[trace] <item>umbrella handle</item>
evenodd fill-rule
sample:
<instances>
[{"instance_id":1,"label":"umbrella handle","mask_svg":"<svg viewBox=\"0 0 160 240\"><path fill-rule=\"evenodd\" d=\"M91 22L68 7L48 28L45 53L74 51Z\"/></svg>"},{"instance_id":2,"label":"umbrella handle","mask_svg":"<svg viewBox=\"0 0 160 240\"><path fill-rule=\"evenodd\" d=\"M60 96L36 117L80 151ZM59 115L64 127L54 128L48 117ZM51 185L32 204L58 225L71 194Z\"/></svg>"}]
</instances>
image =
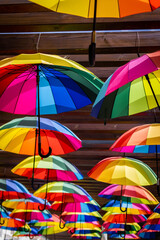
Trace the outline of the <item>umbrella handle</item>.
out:
<instances>
[{"instance_id":1,"label":"umbrella handle","mask_svg":"<svg viewBox=\"0 0 160 240\"><path fill-rule=\"evenodd\" d=\"M127 210L127 206L124 211L122 208L122 200L120 200L120 208L121 212L126 212Z\"/></svg>"},{"instance_id":2,"label":"umbrella handle","mask_svg":"<svg viewBox=\"0 0 160 240\"><path fill-rule=\"evenodd\" d=\"M34 182L34 178L32 178L32 180L31 185L33 190L37 190L40 186L38 183L36 187L35 188Z\"/></svg>"},{"instance_id":3,"label":"umbrella handle","mask_svg":"<svg viewBox=\"0 0 160 240\"><path fill-rule=\"evenodd\" d=\"M50 146L49 147L48 153L47 154L43 154L41 151L41 147L40 134L39 136L38 140L39 138L38 147L38 153L42 158L46 158L50 156L52 152L52 150Z\"/></svg>"},{"instance_id":4,"label":"umbrella handle","mask_svg":"<svg viewBox=\"0 0 160 240\"><path fill-rule=\"evenodd\" d=\"M62 217L60 215L59 227L60 229L64 229L65 227L65 225L64 222L62 226Z\"/></svg>"},{"instance_id":5,"label":"umbrella handle","mask_svg":"<svg viewBox=\"0 0 160 240\"><path fill-rule=\"evenodd\" d=\"M40 204L38 207L39 211L41 211L41 212L45 210L46 208L46 200L45 198L45 203L43 208L41 210Z\"/></svg>"},{"instance_id":6,"label":"umbrella handle","mask_svg":"<svg viewBox=\"0 0 160 240\"><path fill-rule=\"evenodd\" d=\"M33 236L31 236L30 231L29 234L29 238L32 239L35 237Z\"/></svg>"}]
</instances>

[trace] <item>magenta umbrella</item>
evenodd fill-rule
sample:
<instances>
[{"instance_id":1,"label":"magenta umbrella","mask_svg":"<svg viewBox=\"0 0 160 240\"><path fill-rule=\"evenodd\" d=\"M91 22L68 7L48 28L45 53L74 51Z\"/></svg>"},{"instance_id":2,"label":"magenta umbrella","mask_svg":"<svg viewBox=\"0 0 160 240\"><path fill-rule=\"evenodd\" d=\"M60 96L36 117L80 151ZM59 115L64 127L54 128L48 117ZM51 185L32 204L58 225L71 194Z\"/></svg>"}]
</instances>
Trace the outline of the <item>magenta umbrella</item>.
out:
<instances>
[{"instance_id":1,"label":"magenta umbrella","mask_svg":"<svg viewBox=\"0 0 160 240\"><path fill-rule=\"evenodd\" d=\"M106 81L98 94L93 106L92 112L92 116L106 120L123 116L129 116L138 113L146 111L158 107L160 110L160 99L159 95L160 83L160 51L148 54L146 54L138 58L134 59L130 61L126 64L118 68Z\"/></svg>"}]
</instances>

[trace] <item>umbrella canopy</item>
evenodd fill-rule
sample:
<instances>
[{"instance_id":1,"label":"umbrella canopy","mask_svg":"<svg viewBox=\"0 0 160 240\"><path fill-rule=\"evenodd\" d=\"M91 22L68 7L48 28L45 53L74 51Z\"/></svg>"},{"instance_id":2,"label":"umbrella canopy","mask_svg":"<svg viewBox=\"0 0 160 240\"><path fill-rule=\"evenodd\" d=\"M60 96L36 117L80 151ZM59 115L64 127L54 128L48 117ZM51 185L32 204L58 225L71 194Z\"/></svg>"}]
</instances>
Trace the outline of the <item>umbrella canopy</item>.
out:
<instances>
[{"instance_id":1,"label":"umbrella canopy","mask_svg":"<svg viewBox=\"0 0 160 240\"><path fill-rule=\"evenodd\" d=\"M120 152L140 153L153 153L160 152L160 124L158 123L154 123L150 124L147 124L135 127L129 130L119 137L115 142L110 148L110 150ZM157 147L157 151L156 149Z\"/></svg>"},{"instance_id":2,"label":"umbrella canopy","mask_svg":"<svg viewBox=\"0 0 160 240\"><path fill-rule=\"evenodd\" d=\"M93 103L99 91L103 84L101 80L88 70L74 61L55 55L50 55L39 53L33 54L21 54L17 56L0 61L0 80L1 84L0 95L0 110L16 114L34 115L43 114L54 114L71 111L81 108L89 104Z\"/></svg>"},{"instance_id":3,"label":"umbrella canopy","mask_svg":"<svg viewBox=\"0 0 160 240\"><path fill-rule=\"evenodd\" d=\"M29 178L32 178L33 174L33 162L35 167L34 170L34 178L39 179L47 179L53 181L73 181L83 179L83 177L78 168L64 159L58 156L50 156L46 158L43 159L39 156L34 156L36 157L31 156L24 160L12 169L11 171L16 174L21 176L25 176Z\"/></svg>"},{"instance_id":4,"label":"umbrella canopy","mask_svg":"<svg viewBox=\"0 0 160 240\"><path fill-rule=\"evenodd\" d=\"M32 195L31 194L24 185L23 185L19 182L15 180L7 179L0 179L0 197L1 201L3 201L7 199L15 199L24 198L28 198Z\"/></svg>"},{"instance_id":5,"label":"umbrella canopy","mask_svg":"<svg viewBox=\"0 0 160 240\"><path fill-rule=\"evenodd\" d=\"M102 217L103 221L113 223L126 223L124 222L128 223L126 224L135 222L139 223L137 222L142 222L146 221L147 217L145 215L141 215L127 214L127 215L122 213L120 214L113 213L109 212L108 212Z\"/></svg>"},{"instance_id":6,"label":"umbrella canopy","mask_svg":"<svg viewBox=\"0 0 160 240\"><path fill-rule=\"evenodd\" d=\"M81 234L85 233L83 234L92 233L101 233L101 231L98 227L98 229L96 228L92 230L93 229L80 229L78 228L74 230L74 233L75 234ZM69 229L68 231L69 233L73 234L73 233L72 233L73 229Z\"/></svg>"},{"instance_id":7,"label":"umbrella canopy","mask_svg":"<svg viewBox=\"0 0 160 240\"><path fill-rule=\"evenodd\" d=\"M153 211L160 214L160 202L154 209Z\"/></svg>"},{"instance_id":8,"label":"umbrella canopy","mask_svg":"<svg viewBox=\"0 0 160 240\"><path fill-rule=\"evenodd\" d=\"M160 7L160 1L158 0L151 0L153 1L146 0L142 2L139 0L133 1L132 0L131 5L127 2L118 0L119 1L111 1L113 2L102 0L97 0L97 12L96 16L99 17L115 17L117 18L126 16L143 12L148 12L152 11L157 8ZM93 18L94 14L94 0L90 1L82 0L81 2L69 0L64 1L50 0L47 1L43 0L30 0L30 1L50 9L56 12L58 12L70 14L88 18Z\"/></svg>"},{"instance_id":9,"label":"umbrella canopy","mask_svg":"<svg viewBox=\"0 0 160 240\"><path fill-rule=\"evenodd\" d=\"M154 124L148 124L135 127L126 132L116 140L114 144L110 147L110 150L120 152L125 152L144 153L156 153L156 160L157 180L157 191L158 195L160 194L159 185L159 175L158 156L158 152L160 152L160 126L159 122Z\"/></svg>"},{"instance_id":10,"label":"umbrella canopy","mask_svg":"<svg viewBox=\"0 0 160 240\"><path fill-rule=\"evenodd\" d=\"M44 185L35 192L34 191L34 196L42 198L47 198L47 200L53 202L53 201L72 202L87 202L93 199L92 198L82 187L81 187L75 184L66 182L51 182L49 183Z\"/></svg>"},{"instance_id":11,"label":"umbrella canopy","mask_svg":"<svg viewBox=\"0 0 160 240\"><path fill-rule=\"evenodd\" d=\"M110 236L111 240L112 238L115 239L113 238L118 239L140 239L140 237L135 234L125 234L125 236L122 232L122 234L111 234Z\"/></svg>"},{"instance_id":12,"label":"umbrella canopy","mask_svg":"<svg viewBox=\"0 0 160 240\"><path fill-rule=\"evenodd\" d=\"M13 235L14 236L19 236L17 237L26 236L27 237L28 236L31 238L29 239L33 239L31 237L38 236L41 234L38 233L38 229L32 227L32 229L31 227L29 231L25 231L27 230L23 228L17 230Z\"/></svg>"},{"instance_id":13,"label":"umbrella canopy","mask_svg":"<svg viewBox=\"0 0 160 240\"><path fill-rule=\"evenodd\" d=\"M69 221L65 222L65 226L69 228L73 228L88 229L94 229L98 227L99 229L101 228L101 224L99 222L95 221L91 222L93 223L87 222L67 222Z\"/></svg>"},{"instance_id":14,"label":"umbrella canopy","mask_svg":"<svg viewBox=\"0 0 160 240\"><path fill-rule=\"evenodd\" d=\"M156 175L150 167L146 164L139 160L127 157L112 157L104 159L103 160L99 162L88 172L88 176L98 181L100 181L112 184L129 185L152 185L156 183L157 182Z\"/></svg>"},{"instance_id":15,"label":"umbrella canopy","mask_svg":"<svg viewBox=\"0 0 160 240\"><path fill-rule=\"evenodd\" d=\"M107 203L107 204L102 207L102 210L107 211L114 213L121 213L121 209L119 208L123 208L123 209L127 208L127 214L133 214L137 215L142 214L147 215L152 213L151 209L146 205L144 204L140 204L132 203L128 202L128 203L123 201L120 203L121 202L116 200L112 200Z\"/></svg>"},{"instance_id":16,"label":"umbrella canopy","mask_svg":"<svg viewBox=\"0 0 160 240\"><path fill-rule=\"evenodd\" d=\"M24 227L29 230L30 230L30 228L28 224L25 224L25 222L23 220L11 218L8 216L8 217L3 219L4 221L3 225L1 226L0 227L0 228L8 230L17 230L19 228Z\"/></svg>"},{"instance_id":17,"label":"umbrella canopy","mask_svg":"<svg viewBox=\"0 0 160 240\"><path fill-rule=\"evenodd\" d=\"M102 233L106 230L117 229L121 229L125 230L123 229L128 229L132 231L137 231L141 229L140 225L138 223L134 223L128 224L130 223L125 224L121 223L106 223L105 226L105 228L102 232Z\"/></svg>"},{"instance_id":18,"label":"umbrella canopy","mask_svg":"<svg viewBox=\"0 0 160 240\"><path fill-rule=\"evenodd\" d=\"M61 214L61 218L65 221L76 222L88 222L97 221L103 218L102 217L98 212L84 213L86 212L64 212Z\"/></svg>"},{"instance_id":19,"label":"umbrella canopy","mask_svg":"<svg viewBox=\"0 0 160 240\"><path fill-rule=\"evenodd\" d=\"M100 197L101 197L109 199L114 199L126 201L128 199L129 202L136 203L141 203L154 205L159 203L158 201L150 191L143 187L139 186L133 186L127 185L122 186L114 184L112 185L110 185L103 190L97 195Z\"/></svg>"},{"instance_id":20,"label":"umbrella canopy","mask_svg":"<svg viewBox=\"0 0 160 240\"><path fill-rule=\"evenodd\" d=\"M106 81L100 91L97 97L93 106L92 112L92 116L103 119L108 119L131 115L149 110L160 106L160 94L159 90L160 86L160 70L160 51L153 53L144 55L136 59L131 60L131 61L117 69Z\"/></svg>"},{"instance_id":21,"label":"umbrella canopy","mask_svg":"<svg viewBox=\"0 0 160 240\"><path fill-rule=\"evenodd\" d=\"M0 148L5 151L13 152L13 153L29 155L34 155L34 154L38 155L38 144L37 137L38 121L37 117L25 117L23 118L15 119L7 123L0 127ZM52 154L57 155L65 154L71 152L75 151L81 147L81 142L79 138L70 130L56 121L51 120L44 118L40 118L40 125L41 131L40 129L41 141L41 150L44 154L51 146L52 150Z\"/></svg>"},{"instance_id":22,"label":"umbrella canopy","mask_svg":"<svg viewBox=\"0 0 160 240\"><path fill-rule=\"evenodd\" d=\"M65 223L62 219L60 220L60 217L58 215L54 214L52 214L52 217L48 219L40 221L41 220L31 220L28 224L31 226L39 227L46 226L44 227L49 226L53 226L57 225L59 226L61 220L62 225L63 224Z\"/></svg>"},{"instance_id":23,"label":"umbrella canopy","mask_svg":"<svg viewBox=\"0 0 160 240\"><path fill-rule=\"evenodd\" d=\"M53 226L51 226L45 227L47 226L41 227L38 231L38 233L41 235L50 235L63 232L67 231L69 229L67 227L61 228L57 225Z\"/></svg>"},{"instance_id":24,"label":"umbrella canopy","mask_svg":"<svg viewBox=\"0 0 160 240\"><path fill-rule=\"evenodd\" d=\"M79 238L83 237L81 238L86 237L94 237L101 238L101 236L99 232L93 232L91 233L76 233L72 234L72 237L78 236Z\"/></svg>"},{"instance_id":25,"label":"umbrella canopy","mask_svg":"<svg viewBox=\"0 0 160 240\"><path fill-rule=\"evenodd\" d=\"M147 239L157 239L159 236L159 232L155 231L150 230L152 231L150 231L146 229L143 229L139 231L138 234L139 237Z\"/></svg>"},{"instance_id":26,"label":"umbrella canopy","mask_svg":"<svg viewBox=\"0 0 160 240\"><path fill-rule=\"evenodd\" d=\"M85 203L81 202L71 203L66 203L54 201L51 206L54 210L60 211L71 212L86 212L86 213L90 212L94 212L100 210L100 205L94 200L93 200L89 202L83 202Z\"/></svg>"},{"instance_id":27,"label":"umbrella canopy","mask_svg":"<svg viewBox=\"0 0 160 240\"><path fill-rule=\"evenodd\" d=\"M28 199L15 199L7 200L2 203L2 205L8 208L15 209L23 209L38 210L40 205L41 206L43 207L45 205L45 201L43 199L36 197L32 194L31 193L31 197ZM51 207L51 205L47 200L46 205L46 209L50 209Z\"/></svg>"},{"instance_id":28,"label":"umbrella canopy","mask_svg":"<svg viewBox=\"0 0 160 240\"><path fill-rule=\"evenodd\" d=\"M52 215L46 210L43 211L43 212L36 210L32 210L28 209L28 210L19 209L15 209L11 212L10 217L15 218L21 219L26 221L28 222L32 220L32 219L37 220L45 220L52 217Z\"/></svg>"},{"instance_id":29,"label":"umbrella canopy","mask_svg":"<svg viewBox=\"0 0 160 240\"><path fill-rule=\"evenodd\" d=\"M155 224L145 223L142 228L143 229L151 230L156 231L160 231L160 224Z\"/></svg>"}]
</instances>

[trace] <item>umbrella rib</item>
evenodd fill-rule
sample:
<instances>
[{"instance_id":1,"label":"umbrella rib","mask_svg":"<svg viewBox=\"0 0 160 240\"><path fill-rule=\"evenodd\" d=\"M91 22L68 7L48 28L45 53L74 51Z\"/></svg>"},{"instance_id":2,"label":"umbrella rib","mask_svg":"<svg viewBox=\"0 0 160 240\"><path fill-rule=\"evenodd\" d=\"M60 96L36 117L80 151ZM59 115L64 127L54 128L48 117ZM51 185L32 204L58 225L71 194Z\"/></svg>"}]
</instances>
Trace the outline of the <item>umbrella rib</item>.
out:
<instances>
[{"instance_id":1,"label":"umbrella rib","mask_svg":"<svg viewBox=\"0 0 160 240\"><path fill-rule=\"evenodd\" d=\"M14 109L13 113L15 113L15 111L19 98L20 95L25 84L28 79L31 79L29 78L35 74L31 75L32 73L33 72L34 72L33 66L31 69L31 72L27 74L27 78L24 80L20 90L18 94L18 96L16 102L14 106ZM27 69L27 71L28 71L28 70ZM20 75L19 76L20 78Z\"/></svg>"},{"instance_id":2,"label":"umbrella rib","mask_svg":"<svg viewBox=\"0 0 160 240\"><path fill-rule=\"evenodd\" d=\"M7 74L7 76L10 75L12 76L14 73L17 73L17 69L10 69L12 70L8 73L7 73L0 78L0 82L2 78L2 81L4 77L5 79ZM19 77L23 72L24 71L22 71L18 73L20 74L17 76L17 80ZM11 80L10 84L7 85L7 89L9 87L12 82ZM5 88L1 95L3 95L3 93L4 93L6 89ZM19 67L20 69L22 68L20 67ZM18 66L17 64L16 66ZM30 68L30 65L29 66Z\"/></svg>"},{"instance_id":3,"label":"umbrella rib","mask_svg":"<svg viewBox=\"0 0 160 240\"><path fill-rule=\"evenodd\" d=\"M53 75L59 80L66 90L72 101L74 106L75 106L76 110L77 108L72 98L64 84L62 83L61 79L54 74L49 70L45 68L45 69ZM63 73L65 75L68 77L69 77L67 74ZM51 82L47 79L49 83ZM77 83L76 84L79 86ZM72 80L73 82L73 79ZM52 93L53 95L53 92Z\"/></svg>"}]
</instances>

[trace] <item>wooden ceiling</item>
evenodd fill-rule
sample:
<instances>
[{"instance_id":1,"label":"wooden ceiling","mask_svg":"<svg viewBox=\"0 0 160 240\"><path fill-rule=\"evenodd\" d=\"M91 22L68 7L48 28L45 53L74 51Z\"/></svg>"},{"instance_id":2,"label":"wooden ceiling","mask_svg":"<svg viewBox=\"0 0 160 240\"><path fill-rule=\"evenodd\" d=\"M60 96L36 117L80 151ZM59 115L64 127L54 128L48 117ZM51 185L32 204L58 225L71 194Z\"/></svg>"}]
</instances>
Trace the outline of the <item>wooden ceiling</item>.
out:
<instances>
[{"instance_id":1,"label":"wooden ceiling","mask_svg":"<svg viewBox=\"0 0 160 240\"><path fill-rule=\"evenodd\" d=\"M87 19L69 15L56 13L44 8L31 3L26 0L0 0L0 59L13 56L22 53L33 53L38 51L45 53L61 55L76 61L84 66L94 73L101 79L105 81L109 75L113 73L116 68L137 57L137 53L143 54L156 51L160 49L160 8L151 13L141 14L120 19L98 19L96 27L97 33L96 63L94 67L90 67L88 61L88 47L91 39L92 19ZM83 187L99 204L103 205L105 201L97 196L99 192L105 188L107 184L95 181L87 177L87 172L97 163L104 158L111 156L117 156L121 154L109 151L111 144L122 134L131 128L142 124L155 122L154 115L152 111L129 117L117 119L110 121L104 126L103 121L93 118L90 114L92 106L88 106L77 111L47 116L48 118L56 120L68 127L81 138L83 145L81 149L76 152L62 156L78 167L84 176L84 180L75 183ZM19 177L11 173L11 169L27 156L18 155L1 151L0 154L0 178L9 178L18 180L22 183L32 192L30 182L25 178ZM134 157L140 159L149 165L156 172L155 156L152 154L128 154L128 156ZM18 116L1 112L0 123L1 125ZM156 186L151 186L147 188L160 200L156 192ZM70 236L65 234L56 235L57 239L65 238L70 240ZM156 110L157 122L160 122L160 113ZM53 239L52 235L49 239Z\"/></svg>"}]
</instances>

